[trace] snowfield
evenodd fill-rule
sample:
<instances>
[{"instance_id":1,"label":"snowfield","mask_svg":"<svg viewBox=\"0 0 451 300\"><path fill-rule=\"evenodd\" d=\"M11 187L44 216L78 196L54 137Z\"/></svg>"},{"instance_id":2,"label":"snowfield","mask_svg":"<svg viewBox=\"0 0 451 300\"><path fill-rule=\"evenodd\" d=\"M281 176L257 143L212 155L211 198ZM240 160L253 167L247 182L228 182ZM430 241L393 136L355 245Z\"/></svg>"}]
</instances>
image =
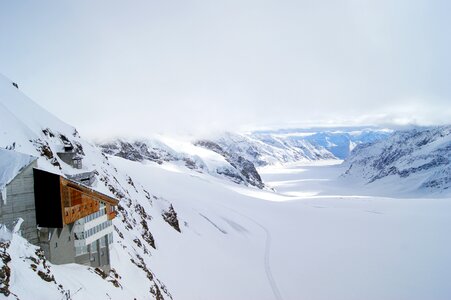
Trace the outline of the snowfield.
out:
<instances>
[{"instance_id":1,"label":"snowfield","mask_svg":"<svg viewBox=\"0 0 451 300\"><path fill-rule=\"evenodd\" d=\"M410 300L415 299L451 299L451 234L451 211L449 157L451 131L447 129L406 133L411 140L401 152L397 150L402 141L397 133L387 140L372 141L378 147L356 146L358 155L348 161L355 165L343 164L323 146L317 147L302 140L263 135L259 141L234 135L216 142L220 145L208 141L198 142L197 146L172 140L150 141L151 147L142 143L113 143L103 146L109 156L92 143L83 139L75 129L44 110L11 84L10 80L0 75L0 147L24 154L25 164L32 156L38 158L38 167L65 176L91 170L95 175L94 189L119 199L118 216L112 221L115 228L111 256L111 273L102 274L89 267L73 264L57 266L47 262L41 250L0 225L0 298L23 299L205 299L223 300L356 299ZM69 142L83 158L83 170L75 169L61 160L56 153L62 150ZM11 174L23 167L23 161L10 162L4 154L0 162L1 188L11 179ZM414 192L424 171L436 185L430 185L438 192ZM318 144L336 141L335 132L314 138ZM358 141L347 137L341 148L330 145L330 150L348 149ZM373 161L379 162L379 149L390 164L375 164L381 168L375 170ZM376 171L379 179L368 185L364 174L374 175ZM267 165L274 163L289 163L300 159L302 163L279 165ZM378 133L372 133L364 139L378 139ZM433 154L426 150L433 146ZM121 157L112 155L123 152Z\"/></svg>"},{"instance_id":2,"label":"snowfield","mask_svg":"<svg viewBox=\"0 0 451 300\"><path fill-rule=\"evenodd\" d=\"M353 194L353 186L343 188L338 178L344 169L336 161L279 167L267 167L260 169L264 182L276 189L277 193L237 185L183 168L136 163L112 156L111 161L119 168L138 180L156 195L164 197L172 202L179 215L182 231L178 238L171 238L175 233L168 232L167 238L161 237L158 249L153 255L154 270L170 290L175 299L450 299L451 287L448 281L451 275L451 237L448 232L451 225L451 199L402 199ZM336 192L345 190L349 191L340 195Z\"/></svg>"}]
</instances>

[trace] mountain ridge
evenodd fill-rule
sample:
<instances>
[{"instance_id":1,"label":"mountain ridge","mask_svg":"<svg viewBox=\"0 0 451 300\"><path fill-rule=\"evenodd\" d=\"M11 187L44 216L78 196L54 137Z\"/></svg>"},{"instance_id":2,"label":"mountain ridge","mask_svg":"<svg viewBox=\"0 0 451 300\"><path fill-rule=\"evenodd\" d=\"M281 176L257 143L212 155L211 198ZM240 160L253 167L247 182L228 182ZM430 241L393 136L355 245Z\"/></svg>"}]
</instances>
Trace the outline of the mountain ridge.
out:
<instances>
[{"instance_id":1,"label":"mountain ridge","mask_svg":"<svg viewBox=\"0 0 451 300\"><path fill-rule=\"evenodd\" d=\"M344 177L361 179L367 185L386 183L389 179L396 180L402 186L404 186L403 181L411 185L411 191L435 192L447 190L451 187L451 125L434 127L420 128L395 132L392 136L385 140L357 146L349 158L345 160L344 165L347 169L343 175Z\"/></svg>"}]
</instances>

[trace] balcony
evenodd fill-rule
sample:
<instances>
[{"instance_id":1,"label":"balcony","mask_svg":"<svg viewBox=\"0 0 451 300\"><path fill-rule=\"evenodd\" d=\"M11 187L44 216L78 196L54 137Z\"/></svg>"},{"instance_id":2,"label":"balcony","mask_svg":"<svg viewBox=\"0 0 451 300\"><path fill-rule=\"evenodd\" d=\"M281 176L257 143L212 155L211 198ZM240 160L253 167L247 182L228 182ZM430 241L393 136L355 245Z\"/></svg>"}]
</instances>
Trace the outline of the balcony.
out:
<instances>
[{"instance_id":1,"label":"balcony","mask_svg":"<svg viewBox=\"0 0 451 300\"><path fill-rule=\"evenodd\" d=\"M74 230L75 233L81 233L86 232L91 229L105 222L106 221L108 221L108 216L105 214L102 215L96 218L86 222L83 222L83 220L79 220L79 221L75 223Z\"/></svg>"},{"instance_id":2,"label":"balcony","mask_svg":"<svg viewBox=\"0 0 451 300\"><path fill-rule=\"evenodd\" d=\"M86 237L86 232L82 233L75 233L75 237L76 237L74 241L75 247L79 247L86 246L103 237L113 232L113 226L112 224L91 235L87 236Z\"/></svg>"}]
</instances>

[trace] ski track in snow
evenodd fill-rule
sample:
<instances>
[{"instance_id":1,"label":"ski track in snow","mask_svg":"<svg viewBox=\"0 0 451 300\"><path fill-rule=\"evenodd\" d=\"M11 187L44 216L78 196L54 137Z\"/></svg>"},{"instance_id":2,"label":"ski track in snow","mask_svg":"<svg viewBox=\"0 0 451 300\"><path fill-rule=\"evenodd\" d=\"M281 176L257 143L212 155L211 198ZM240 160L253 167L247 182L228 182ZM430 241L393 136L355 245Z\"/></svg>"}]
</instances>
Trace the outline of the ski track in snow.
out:
<instances>
[{"instance_id":1,"label":"ski track in snow","mask_svg":"<svg viewBox=\"0 0 451 300\"><path fill-rule=\"evenodd\" d=\"M264 267L266 275L272 291L276 300L284 300L280 292L271 270L270 261L270 252L272 240L270 232L267 228L257 221L251 217L235 210L229 207L222 206L249 220L256 225L262 229L265 233L266 238L265 239L265 244L264 263Z\"/></svg>"},{"instance_id":2,"label":"ski track in snow","mask_svg":"<svg viewBox=\"0 0 451 300\"><path fill-rule=\"evenodd\" d=\"M281 300L283 299L278 288L272 273L270 263L270 253L272 238L271 240L271 235L268 229L257 222L253 221L258 225L264 230L266 234L265 253L265 271L272 290L274 295L277 300Z\"/></svg>"}]
</instances>

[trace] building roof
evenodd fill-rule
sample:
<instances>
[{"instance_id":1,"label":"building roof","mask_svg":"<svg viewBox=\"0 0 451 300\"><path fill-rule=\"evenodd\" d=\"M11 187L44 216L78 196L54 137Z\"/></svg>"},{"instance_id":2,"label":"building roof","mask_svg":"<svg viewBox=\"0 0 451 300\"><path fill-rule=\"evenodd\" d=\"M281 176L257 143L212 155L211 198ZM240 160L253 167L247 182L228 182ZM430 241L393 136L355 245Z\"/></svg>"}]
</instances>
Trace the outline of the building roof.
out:
<instances>
[{"instance_id":1,"label":"building roof","mask_svg":"<svg viewBox=\"0 0 451 300\"><path fill-rule=\"evenodd\" d=\"M114 206L118 205L119 201L118 199L108 196L96 190L91 188L71 179L61 177L61 183L63 186L67 186L77 190L88 195L90 195L95 199L102 202L107 203Z\"/></svg>"},{"instance_id":2,"label":"building roof","mask_svg":"<svg viewBox=\"0 0 451 300\"><path fill-rule=\"evenodd\" d=\"M101 193L76 181L66 178L59 174L36 168L34 168L34 192L36 208L36 218L38 226L52 228L61 228L93 213L99 211L101 202L107 205L107 209L108 217L115 218L114 210L110 207L118 205L119 200Z\"/></svg>"},{"instance_id":3,"label":"building roof","mask_svg":"<svg viewBox=\"0 0 451 300\"><path fill-rule=\"evenodd\" d=\"M20 172L38 158L33 156L26 154L20 153L16 151L12 150L8 150L0 148L0 190L3 190Z\"/></svg>"}]
</instances>

